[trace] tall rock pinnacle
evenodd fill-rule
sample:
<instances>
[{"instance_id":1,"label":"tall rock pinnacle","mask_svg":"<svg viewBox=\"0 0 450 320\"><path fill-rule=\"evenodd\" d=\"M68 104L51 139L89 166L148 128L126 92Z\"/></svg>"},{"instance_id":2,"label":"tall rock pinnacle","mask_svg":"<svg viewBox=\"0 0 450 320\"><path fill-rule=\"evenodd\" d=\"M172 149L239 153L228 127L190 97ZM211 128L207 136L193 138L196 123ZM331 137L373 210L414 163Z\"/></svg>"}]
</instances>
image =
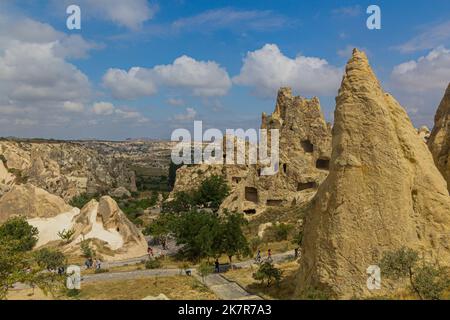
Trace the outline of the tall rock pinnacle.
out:
<instances>
[{"instance_id":1,"label":"tall rock pinnacle","mask_svg":"<svg viewBox=\"0 0 450 320\"><path fill-rule=\"evenodd\" d=\"M301 265L298 276L298 294L304 293L312 288L326 290L339 298L346 298L371 295L367 287L367 267L378 264L384 252L405 246L417 250L425 259L450 264L450 200L445 181L433 163L432 156L426 145L418 135L405 111L391 95L383 91L364 53L356 49L348 63L336 102L335 119L332 135L332 151L329 175L320 187L305 218ZM390 290L387 283L383 281L382 290Z\"/></svg>"},{"instance_id":2,"label":"tall rock pinnacle","mask_svg":"<svg viewBox=\"0 0 450 320\"><path fill-rule=\"evenodd\" d=\"M435 118L435 125L432 131L428 144L433 156L436 165L446 180L448 186L448 190L450 190L450 82L444 96L438 108Z\"/></svg>"}]
</instances>

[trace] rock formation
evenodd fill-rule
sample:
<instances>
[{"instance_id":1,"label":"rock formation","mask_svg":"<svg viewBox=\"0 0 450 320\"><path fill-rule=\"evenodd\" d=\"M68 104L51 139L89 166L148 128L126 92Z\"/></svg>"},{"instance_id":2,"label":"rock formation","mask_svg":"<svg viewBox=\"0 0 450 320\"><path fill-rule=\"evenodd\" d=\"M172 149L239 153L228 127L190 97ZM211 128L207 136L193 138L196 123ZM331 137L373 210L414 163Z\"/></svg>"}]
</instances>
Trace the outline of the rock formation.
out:
<instances>
[{"instance_id":1,"label":"rock formation","mask_svg":"<svg viewBox=\"0 0 450 320\"><path fill-rule=\"evenodd\" d=\"M416 250L427 260L438 261L442 265L450 265L450 200L445 181L433 163L431 154L415 130L405 111L390 94L384 92L372 70L364 53L355 49L347 67L336 102L335 119L332 135L332 151L329 175L320 187L305 218L301 265L299 270L297 294L301 295L312 288L325 290L340 298L360 297L373 294L366 286L368 276L365 272L369 266L378 264L384 252L406 246ZM388 290L386 282L382 282L383 289Z\"/></svg>"},{"instance_id":2,"label":"rock formation","mask_svg":"<svg viewBox=\"0 0 450 320\"><path fill-rule=\"evenodd\" d=\"M431 151L436 165L446 180L448 186L448 190L450 190L450 84L449 84L435 116L435 124L428 142L429 147Z\"/></svg>"},{"instance_id":3,"label":"rock formation","mask_svg":"<svg viewBox=\"0 0 450 320\"><path fill-rule=\"evenodd\" d=\"M103 257L107 260L117 260L143 256L147 251L147 242L142 234L133 223L131 223L112 198L107 196L101 198L99 202L93 200L84 206L79 214L73 218L74 223L72 227L75 233L71 244L72 248L83 240L94 239L94 243L97 247L99 252L103 252ZM105 246L108 250L104 250Z\"/></svg>"},{"instance_id":4,"label":"rock formation","mask_svg":"<svg viewBox=\"0 0 450 320\"><path fill-rule=\"evenodd\" d=\"M114 188L123 187L131 191L136 191L134 172L128 169L124 161L117 161L113 158L100 154L95 150L81 145L77 143L65 142L58 143L42 142L0 141L0 155L4 159L9 170L15 172L17 184L27 182L44 189L63 198L67 201L80 194L85 193L93 194L100 193L106 193Z\"/></svg>"},{"instance_id":5,"label":"rock formation","mask_svg":"<svg viewBox=\"0 0 450 320\"><path fill-rule=\"evenodd\" d=\"M29 219L37 217L42 218L46 218L53 217L61 213L70 211L72 208L65 203L63 199L44 190L29 184L24 185L16 185L0 199L0 223L6 221L9 217L16 216L23 216Z\"/></svg>"},{"instance_id":6,"label":"rock formation","mask_svg":"<svg viewBox=\"0 0 450 320\"><path fill-rule=\"evenodd\" d=\"M223 175L227 180L231 189L231 193L223 202L221 209L243 212L249 215L259 214L269 206L287 206L307 201L315 194L317 188L327 175L331 149L331 128L325 121L317 98L308 99L293 96L290 88L281 88L278 94L275 110L269 117L263 112L261 129L279 129L279 160L278 173L268 176L261 175L262 165L204 165L184 166L177 171L177 177L174 192L191 190L201 183L205 178L211 175Z\"/></svg>"}]
</instances>

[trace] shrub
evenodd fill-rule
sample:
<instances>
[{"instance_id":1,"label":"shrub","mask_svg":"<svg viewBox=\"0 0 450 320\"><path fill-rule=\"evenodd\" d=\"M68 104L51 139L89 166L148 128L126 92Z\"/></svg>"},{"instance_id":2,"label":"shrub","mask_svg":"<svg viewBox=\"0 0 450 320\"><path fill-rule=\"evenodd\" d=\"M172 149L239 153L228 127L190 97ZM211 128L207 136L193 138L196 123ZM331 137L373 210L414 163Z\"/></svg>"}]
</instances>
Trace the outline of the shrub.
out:
<instances>
[{"instance_id":1,"label":"shrub","mask_svg":"<svg viewBox=\"0 0 450 320\"><path fill-rule=\"evenodd\" d=\"M95 195L93 196L91 196L85 193L81 194L72 198L69 202L69 204L73 207L75 207L81 209L88 203L93 199L97 198L96 197Z\"/></svg>"},{"instance_id":2,"label":"shrub","mask_svg":"<svg viewBox=\"0 0 450 320\"><path fill-rule=\"evenodd\" d=\"M109 269L105 269L99 268L101 269L95 269L94 273L96 274L107 273L109 272Z\"/></svg>"},{"instance_id":3,"label":"shrub","mask_svg":"<svg viewBox=\"0 0 450 320\"><path fill-rule=\"evenodd\" d=\"M261 281L261 285L262 284L266 281L267 281L267 287L269 287L273 282L274 281L278 283L281 279L282 271L275 267L272 263L268 262L264 262L254 274L253 272L253 278L256 280Z\"/></svg>"},{"instance_id":4,"label":"shrub","mask_svg":"<svg viewBox=\"0 0 450 320\"><path fill-rule=\"evenodd\" d=\"M0 241L8 242L13 250L22 252L31 250L36 244L38 240L38 229L32 226L26 221L24 217L15 217L7 220L4 224L0 226Z\"/></svg>"},{"instance_id":5,"label":"shrub","mask_svg":"<svg viewBox=\"0 0 450 320\"><path fill-rule=\"evenodd\" d=\"M82 254L85 258L93 258L95 255L94 251L90 246L90 241L88 240L83 240L82 242L81 240L80 246Z\"/></svg>"},{"instance_id":6,"label":"shrub","mask_svg":"<svg viewBox=\"0 0 450 320\"><path fill-rule=\"evenodd\" d=\"M445 291L450 285L450 278L447 270L440 267L428 263L424 261L418 266L419 257L417 252L411 249L404 247L398 250L387 252L383 255L380 265L383 274L388 278L395 280L404 278L408 278L413 291L421 300L428 299L436 300L440 299Z\"/></svg>"},{"instance_id":7,"label":"shrub","mask_svg":"<svg viewBox=\"0 0 450 320\"><path fill-rule=\"evenodd\" d=\"M35 252L36 261L40 267L45 268L48 270L55 270L65 265L66 263L66 258L63 253L57 250L52 250L48 248L44 248Z\"/></svg>"},{"instance_id":8,"label":"shrub","mask_svg":"<svg viewBox=\"0 0 450 320\"><path fill-rule=\"evenodd\" d=\"M72 237L75 233L75 230L73 229L67 230L67 232L64 228L63 230L58 232L57 234L59 238L66 242L70 242L70 241Z\"/></svg>"},{"instance_id":9,"label":"shrub","mask_svg":"<svg viewBox=\"0 0 450 320\"><path fill-rule=\"evenodd\" d=\"M205 277L212 273L213 271L213 266L210 264L206 262L202 262L198 267L197 270L199 274L202 278L203 284L205 281Z\"/></svg>"},{"instance_id":10,"label":"shrub","mask_svg":"<svg viewBox=\"0 0 450 320\"><path fill-rule=\"evenodd\" d=\"M161 267L162 265L159 259L151 259L146 261L145 266L146 269L156 269Z\"/></svg>"}]
</instances>

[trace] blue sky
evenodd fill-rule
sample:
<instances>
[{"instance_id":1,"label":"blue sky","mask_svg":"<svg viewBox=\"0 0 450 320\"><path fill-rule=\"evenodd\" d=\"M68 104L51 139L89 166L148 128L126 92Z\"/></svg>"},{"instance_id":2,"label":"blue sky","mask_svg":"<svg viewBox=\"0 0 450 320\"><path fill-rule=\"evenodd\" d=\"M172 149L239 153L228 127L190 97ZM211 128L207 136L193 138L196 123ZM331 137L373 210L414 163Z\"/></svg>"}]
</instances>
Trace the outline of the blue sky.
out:
<instances>
[{"instance_id":1,"label":"blue sky","mask_svg":"<svg viewBox=\"0 0 450 320\"><path fill-rule=\"evenodd\" d=\"M181 127L191 128L194 120L203 120L205 127L230 128L250 128L259 126L261 112L273 112L277 87L292 86L295 94L308 97L319 96L326 119L332 121L336 95L344 67L354 46L366 51L373 67L385 89L391 92L407 110L415 125L432 126L434 113L450 79L450 2L446 0L418 1L332 1L247 1L175 0L157 1L135 0L122 1L114 0L42 1L22 0L0 3L0 135L55 138L85 138L118 139L147 137L168 139L173 129ZM76 3L81 9L81 30L67 30L66 25L66 6ZM375 3L381 8L382 30L370 30L366 27L367 7Z\"/></svg>"}]
</instances>

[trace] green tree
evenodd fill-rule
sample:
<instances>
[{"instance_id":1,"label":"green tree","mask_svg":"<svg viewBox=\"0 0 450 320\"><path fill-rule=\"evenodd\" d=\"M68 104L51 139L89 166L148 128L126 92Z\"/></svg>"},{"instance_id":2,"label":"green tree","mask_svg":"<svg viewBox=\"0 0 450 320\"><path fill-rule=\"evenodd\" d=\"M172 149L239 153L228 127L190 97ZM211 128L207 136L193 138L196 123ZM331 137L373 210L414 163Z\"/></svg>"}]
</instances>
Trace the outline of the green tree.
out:
<instances>
[{"instance_id":1,"label":"green tree","mask_svg":"<svg viewBox=\"0 0 450 320\"><path fill-rule=\"evenodd\" d=\"M272 263L268 262L264 262L254 274L253 272L253 278L256 280L261 281L261 284L263 284L265 280L267 283L267 287L269 287L273 282L273 281L277 282L281 281L282 271L275 267Z\"/></svg>"},{"instance_id":2,"label":"green tree","mask_svg":"<svg viewBox=\"0 0 450 320\"><path fill-rule=\"evenodd\" d=\"M220 235L219 239L221 240L220 245L219 252L224 253L229 257L230 265L232 262L232 257L236 255L241 255L246 256L250 254L250 250L248 242L243 232L242 227L248 223L242 214L236 213L231 213L225 212L225 217L222 219L220 227Z\"/></svg>"},{"instance_id":3,"label":"green tree","mask_svg":"<svg viewBox=\"0 0 450 320\"><path fill-rule=\"evenodd\" d=\"M223 176L213 175L203 180L198 189L194 192L194 196L195 204L201 206L212 209L213 211L217 211L225 198L229 195L230 189L226 181Z\"/></svg>"},{"instance_id":4,"label":"green tree","mask_svg":"<svg viewBox=\"0 0 450 320\"><path fill-rule=\"evenodd\" d=\"M31 250L37 241L38 231L31 226L22 218L12 218L0 227L0 299L5 299L10 288L17 282L25 283L34 287L38 287L44 291L44 293L53 292L58 288L62 286L63 278L54 273L42 272L45 269L39 265L36 260L36 255Z\"/></svg>"},{"instance_id":5,"label":"green tree","mask_svg":"<svg viewBox=\"0 0 450 320\"><path fill-rule=\"evenodd\" d=\"M4 224L0 226L0 240L6 242L15 247L11 248L15 251L28 251L32 249L36 244L38 240L38 229L32 226L26 221L24 217L15 217L7 220Z\"/></svg>"},{"instance_id":6,"label":"green tree","mask_svg":"<svg viewBox=\"0 0 450 320\"><path fill-rule=\"evenodd\" d=\"M146 227L143 231L144 235L148 235L152 236L159 241L162 246L164 250L166 249L167 241L171 232L171 225L174 220L174 216L170 214L161 214L156 220Z\"/></svg>"},{"instance_id":7,"label":"green tree","mask_svg":"<svg viewBox=\"0 0 450 320\"><path fill-rule=\"evenodd\" d=\"M57 250L53 250L48 248L44 248L39 250L34 253L35 255L36 261L39 266L48 270L55 270L66 265L66 258L63 253Z\"/></svg>"},{"instance_id":8,"label":"green tree","mask_svg":"<svg viewBox=\"0 0 450 320\"><path fill-rule=\"evenodd\" d=\"M180 252L185 257L193 261L197 261L206 257L208 258L214 256L216 253L217 246L220 242L220 225L219 220L216 216L206 212L202 212L193 210L189 212L177 215L172 224L171 223L171 228L178 245L184 245Z\"/></svg>"},{"instance_id":9,"label":"green tree","mask_svg":"<svg viewBox=\"0 0 450 320\"><path fill-rule=\"evenodd\" d=\"M187 212L193 209L195 205L195 202L193 198L192 194L182 191L180 192L175 192L173 200L164 202L161 211L164 213L171 213L176 214L184 212Z\"/></svg>"}]
</instances>

